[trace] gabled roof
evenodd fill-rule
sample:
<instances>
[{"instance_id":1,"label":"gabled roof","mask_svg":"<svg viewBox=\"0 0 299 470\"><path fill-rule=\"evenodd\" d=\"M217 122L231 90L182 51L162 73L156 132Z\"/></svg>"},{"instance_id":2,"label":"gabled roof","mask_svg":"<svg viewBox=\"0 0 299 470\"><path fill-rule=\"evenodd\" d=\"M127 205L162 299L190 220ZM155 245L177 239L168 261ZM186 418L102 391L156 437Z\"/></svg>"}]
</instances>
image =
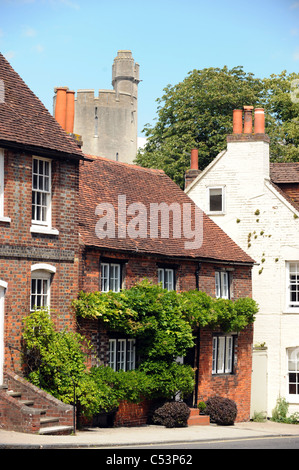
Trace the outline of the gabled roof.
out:
<instances>
[{"instance_id":1,"label":"gabled roof","mask_svg":"<svg viewBox=\"0 0 299 470\"><path fill-rule=\"evenodd\" d=\"M189 205L193 215L196 207L194 203L163 171L144 168L129 164L121 163L95 156L95 161L81 164L80 169L80 188L79 229L82 241L85 246L94 247L110 250L149 254L153 254L164 257L183 258L202 260L226 261L232 263L251 263L255 262L226 234L203 212L203 238L202 245L198 248L186 249L185 242L192 241L185 237L182 230L182 238L174 238L172 232L172 221L170 221L170 231L169 238L151 237L149 225L149 216L152 203L160 204L165 203L169 206L173 203L178 203L183 214L185 204ZM134 203L142 203L146 209L148 220L146 238L122 238L118 236L118 196L125 196L127 205ZM115 211L116 231L116 238L98 238L95 229L100 216L95 214L96 206L102 203L108 203L112 205Z\"/></svg>"},{"instance_id":2,"label":"gabled roof","mask_svg":"<svg viewBox=\"0 0 299 470\"><path fill-rule=\"evenodd\" d=\"M84 158L82 152L73 140L61 127L41 102L14 70L0 52L0 145L10 148L19 148L44 155L50 155L51 152L57 155L75 158Z\"/></svg>"},{"instance_id":3,"label":"gabled roof","mask_svg":"<svg viewBox=\"0 0 299 470\"><path fill-rule=\"evenodd\" d=\"M270 163L270 176L272 181L277 184L294 183L299 183L299 162L284 162L278 163Z\"/></svg>"}]
</instances>

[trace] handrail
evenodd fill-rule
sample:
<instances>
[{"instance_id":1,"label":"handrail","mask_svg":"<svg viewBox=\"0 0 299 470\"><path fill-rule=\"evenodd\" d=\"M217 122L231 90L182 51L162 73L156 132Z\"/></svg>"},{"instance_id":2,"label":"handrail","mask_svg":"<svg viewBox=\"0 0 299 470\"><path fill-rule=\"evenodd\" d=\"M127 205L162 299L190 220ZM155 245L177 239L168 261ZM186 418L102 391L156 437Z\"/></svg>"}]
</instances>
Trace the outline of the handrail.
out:
<instances>
[{"instance_id":1,"label":"handrail","mask_svg":"<svg viewBox=\"0 0 299 470\"><path fill-rule=\"evenodd\" d=\"M61 373L71 379L73 383L73 429L74 435L76 432L76 385L74 380L72 376L64 371L58 366L55 366L56 369L59 369ZM39 365L43 364L48 366L52 368L54 368L53 366L43 359L42 360L39 356ZM8 343L9 350L14 349L24 354L24 351ZM26 354L29 358L30 356L34 357L34 355L27 351L26 350ZM40 380L40 387L41 385L41 378ZM40 368L39 370L39 375L40 373Z\"/></svg>"}]
</instances>

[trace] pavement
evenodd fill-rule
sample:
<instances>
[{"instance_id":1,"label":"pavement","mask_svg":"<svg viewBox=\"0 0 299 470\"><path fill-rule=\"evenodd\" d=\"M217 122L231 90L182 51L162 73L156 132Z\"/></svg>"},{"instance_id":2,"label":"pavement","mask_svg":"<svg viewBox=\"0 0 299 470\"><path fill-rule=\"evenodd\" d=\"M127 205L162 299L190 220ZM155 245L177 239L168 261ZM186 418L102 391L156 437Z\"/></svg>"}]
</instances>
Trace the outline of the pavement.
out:
<instances>
[{"instance_id":1,"label":"pavement","mask_svg":"<svg viewBox=\"0 0 299 470\"><path fill-rule=\"evenodd\" d=\"M236 423L230 426L219 426L215 424L194 426L190 426L185 428L166 428L162 426L150 425L138 427L96 428L87 428L82 430L78 430L75 434L66 436L44 435L30 434L4 430L0 430L0 449L73 449L96 448L114 448L119 447L126 448L131 448L134 446L149 446L153 447L159 444L177 444L203 441L244 439L280 436L299 436L299 425L285 424L278 423L268 420L262 423L254 422L248 422Z\"/></svg>"}]
</instances>

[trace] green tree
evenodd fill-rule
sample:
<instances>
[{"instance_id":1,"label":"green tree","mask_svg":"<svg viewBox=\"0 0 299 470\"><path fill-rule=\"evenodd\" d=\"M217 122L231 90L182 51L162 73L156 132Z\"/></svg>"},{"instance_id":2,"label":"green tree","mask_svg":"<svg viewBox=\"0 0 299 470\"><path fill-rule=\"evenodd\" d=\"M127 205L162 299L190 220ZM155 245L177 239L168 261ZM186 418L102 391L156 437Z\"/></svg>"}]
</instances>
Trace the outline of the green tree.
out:
<instances>
[{"instance_id":1,"label":"green tree","mask_svg":"<svg viewBox=\"0 0 299 470\"><path fill-rule=\"evenodd\" d=\"M284 70L280 75L271 75L270 78L264 79L264 105L267 119L266 126L266 131L270 137L271 141L270 147L271 161L299 161L299 74L292 73L288 75Z\"/></svg>"},{"instance_id":2,"label":"green tree","mask_svg":"<svg viewBox=\"0 0 299 470\"><path fill-rule=\"evenodd\" d=\"M174 86L168 85L164 90L163 96L157 99L157 123L152 126L147 124L144 130L147 142L144 148L137 153L136 163L142 166L161 169L180 186L184 187L184 175L190 164L190 154L192 148L197 148L199 153L199 168L203 169L215 158L218 153L226 148L226 136L232 132L232 114L234 109L241 109L245 105L251 105L255 107L264 107L266 112L266 131L271 139L271 152L272 160L287 161L299 161L299 128L298 124L299 112L299 98L295 99L294 80L299 79L299 74L288 74L284 71L279 75L273 75L268 79L255 78L252 73L246 73L240 65L230 70L226 67L221 68L208 68L201 70L194 70L181 82Z\"/></svg>"},{"instance_id":3,"label":"green tree","mask_svg":"<svg viewBox=\"0 0 299 470\"><path fill-rule=\"evenodd\" d=\"M199 152L199 166L202 170L225 146L226 135L232 132L232 110L249 104L256 106L260 105L262 101L262 82L250 73L245 73L241 67L236 67L230 70L226 67L220 68L208 68L201 70L194 70L180 83L174 86L168 85L164 90L164 95L157 99L158 105L157 113L159 118L154 126L147 124L144 129L147 140L144 150L138 152L136 163L145 167L160 168L178 184L183 187L184 175L190 164L190 153L192 148L197 148Z\"/></svg>"}]
</instances>

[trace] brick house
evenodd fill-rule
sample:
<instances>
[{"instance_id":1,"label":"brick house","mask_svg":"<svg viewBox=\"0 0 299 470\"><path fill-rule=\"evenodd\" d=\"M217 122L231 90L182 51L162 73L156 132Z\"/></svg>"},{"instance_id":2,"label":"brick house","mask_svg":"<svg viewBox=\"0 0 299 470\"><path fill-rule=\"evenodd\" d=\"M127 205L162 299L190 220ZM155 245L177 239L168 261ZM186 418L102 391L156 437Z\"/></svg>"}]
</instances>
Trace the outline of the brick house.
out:
<instances>
[{"instance_id":1,"label":"brick house","mask_svg":"<svg viewBox=\"0 0 299 470\"><path fill-rule=\"evenodd\" d=\"M70 307L71 301L78 293L78 258L79 248L77 215L79 176L79 161L85 157L73 139L69 137L0 53L0 227L0 386L4 386L9 380L8 376L12 371L20 373L20 343L23 317L27 315L34 306L51 306L53 319L59 328L75 329L75 319ZM0 421L6 418L0 412ZM1 402L2 411L7 403Z\"/></svg>"},{"instance_id":2,"label":"brick house","mask_svg":"<svg viewBox=\"0 0 299 470\"><path fill-rule=\"evenodd\" d=\"M138 281L146 278L154 283L161 282L164 288L180 291L198 289L214 296L235 299L251 295L251 271L253 260L247 255L208 217L197 208L191 200L163 171L143 168L102 158L95 157L93 162L84 162L80 167L80 209L79 226L81 247L80 288L85 291L117 291L131 287ZM187 362L199 371L193 396L193 403L217 394L234 399L238 406L238 421L249 419L252 341L253 326L237 334L225 335L219 331L212 331L208 328L198 332L198 346ZM91 365L106 364L115 369L129 370L135 362L135 347L133 339L114 336L102 327L98 321L84 320L81 324L82 330L95 346L96 354L91 358ZM202 232L202 238L191 246L185 245L192 239L183 229L183 212L189 205L192 216L199 210L201 219L196 233ZM164 218L156 219L159 233L158 237L152 224L157 214L153 211L160 205L161 209L164 203ZM224 349L231 345L229 361L224 365ZM181 237L176 237L175 231L181 223ZM163 220L170 224L163 227ZM119 423L124 423L120 416Z\"/></svg>"},{"instance_id":3,"label":"brick house","mask_svg":"<svg viewBox=\"0 0 299 470\"><path fill-rule=\"evenodd\" d=\"M185 191L226 233L256 261L252 271L253 297L259 305L259 312L256 317L254 334L251 416L256 412L262 412L271 417L278 398L283 397L289 402L289 413L299 412L299 325L298 321L299 301L299 162L270 163L269 137L265 132L265 119L264 110L247 106L242 110L235 110L233 114L233 134L227 137L227 148L222 152L201 172L192 169L195 179L189 184Z\"/></svg>"},{"instance_id":4,"label":"brick house","mask_svg":"<svg viewBox=\"0 0 299 470\"><path fill-rule=\"evenodd\" d=\"M23 317L35 306L49 306L57 328L78 329L71 303L81 289L86 291L128 288L145 277L154 282L162 282L165 288L179 290L200 289L211 295L235 299L251 295L251 272L253 260L207 216L198 209L187 195L182 191L161 171L146 169L105 159L85 157L75 142L54 119L4 58L0 55L0 279L0 426L31 432L38 430L41 422L38 410L33 411L7 394L7 388L18 388L17 392L27 398L38 397L38 403L52 412L51 420L59 415L62 423L70 423L70 407L56 403L35 387L31 387L15 374L23 374L19 352ZM217 393L234 399L238 406L238 420L248 420L249 414L253 326L237 334L225 335L220 331L201 330L198 334L198 346L189 360L199 371L193 401L205 399ZM85 321L79 328L95 343L97 354L89 358L89 365L104 363L118 369L120 363L112 353L127 351L133 365L136 352L134 342L129 338L115 337L99 327L98 323ZM159 219L157 205L164 204L166 218ZM125 359L120 367L129 367ZM170 223L164 225L168 214ZM223 354L229 352L226 362ZM132 407L129 418L132 423ZM66 107L62 112L68 114Z\"/></svg>"}]
</instances>

